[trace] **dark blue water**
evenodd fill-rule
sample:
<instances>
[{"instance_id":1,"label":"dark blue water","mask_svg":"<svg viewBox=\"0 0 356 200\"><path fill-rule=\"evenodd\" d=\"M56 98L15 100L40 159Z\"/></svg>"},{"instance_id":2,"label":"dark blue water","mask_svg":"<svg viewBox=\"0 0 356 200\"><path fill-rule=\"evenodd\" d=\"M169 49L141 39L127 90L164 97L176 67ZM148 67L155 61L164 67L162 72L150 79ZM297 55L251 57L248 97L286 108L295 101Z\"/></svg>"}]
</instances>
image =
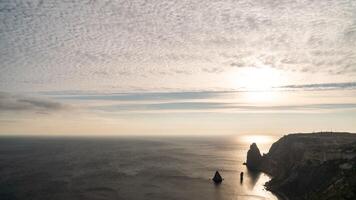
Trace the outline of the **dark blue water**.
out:
<instances>
[{"instance_id":1,"label":"dark blue water","mask_svg":"<svg viewBox=\"0 0 356 200\"><path fill-rule=\"evenodd\" d=\"M278 199L263 189L263 183L270 179L264 174L254 174L248 171L242 164L245 160L249 144L236 138L100 138L0 138L0 200L13 199L122 199L128 200L151 199L240 199ZM221 185L215 186L210 179L216 170L220 170L225 180ZM240 184L239 175L241 171L245 172L245 180ZM266 143L262 148L266 151L270 144Z\"/></svg>"}]
</instances>

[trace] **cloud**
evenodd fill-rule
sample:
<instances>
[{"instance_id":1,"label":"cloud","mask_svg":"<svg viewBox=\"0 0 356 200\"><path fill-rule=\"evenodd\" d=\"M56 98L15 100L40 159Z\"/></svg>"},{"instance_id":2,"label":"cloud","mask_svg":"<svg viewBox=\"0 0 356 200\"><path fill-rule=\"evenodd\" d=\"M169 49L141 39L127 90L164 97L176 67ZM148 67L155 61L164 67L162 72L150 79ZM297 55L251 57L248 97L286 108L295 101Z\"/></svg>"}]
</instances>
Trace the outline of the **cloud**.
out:
<instances>
[{"instance_id":1,"label":"cloud","mask_svg":"<svg viewBox=\"0 0 356 200\"><path fill-rule=\"evenodd\" d=\"M239 67L237 68L247 67L245 63L241 62L233 62L229 64L231 65L229 66L234 67Z\"/></svg>"},{"instance_id":2,"label":"cloud","mask_svg":"<svg viewBox=\"0 0 356 200\"><path fill-rule=\"evenodd\" d=\"M178 112L182 111L189 112L208 112L212 111L225 112L283 112L308 111L326 111L342 109L356 109L356 104L352 103L348 104L341 103L325 104L309 104L287 105L266 106L260 105L250 105L234 103L212 102L173 102L169 103L154 103L132 104L121 104L102 106L95 106L91 109L104 111L109 112L132 112L153 111L151 112L160 111L165 111Z\"/></svg>"},{"instance_id":3,"label":"cloud","mask_svg":"<svg viewBox=\"0 0 356 200\"><path fill-rule=\"evenodd\" d=\"M58 99L77 100L89 100L87 101L96 100L121 101L146 101L169 100L187 100L206 99L210 99L228 95L235 92L229 91L193 91L191 92L147 92L137 93L139 92L131 93L120 93L98 94L81 94L77 95L72 92L65 92L62 94L58 92L54 93L44 93L50 95L54 98Z\"/></svg>"},{"instance_id":4,"label":"cloud","mask_svg":"<svg viewBox=\"0 0 356 200\"><path fill-rule=\"evenodd\" d=\"M119 87L125 91L130 91L133 85L148 90L162 86L162 79L170 79L170 88L210 90L212 88L222 88L218 81L203 86L197 80L215 74L215 80L222 79L225 73L217 73L216 67L226 70L228 66L238 67L258 67L264 65L293 72L314 73L321 72L342 77L345 81L349 80L347 76L356 74L356 52L354 46L356 27L354 12L356 5L349 1L336 0L332 1L254 1L250 0L232 1L216 1L194 0L182 1L174 0L150 1L142 2L138 0L124 1L75 1L65 2L49 0L39 4L21 1L2 0L0 12L4 17L0 24L3 30L0 34L0 61L0 91L34 91L58 89L63 90L73 89L86 90L91 89L100 90ZM67 13L64 17L58 18L63 12Z\"/></svg>"},{"instance_id":5,"label":"cloud","mask_svg":"<svg viewBox=\"0 0 356 200\"><path fill-rule=\"evenodd\" d=\"M310 84L292 85L288 85L279 87L279 88L290 89L298 89L323 90L328 90L347 89L356 89L356 82L345 82L341 83L328 83Z\"/></svg>"},{"instance_id":6,"label":"cloud","mask_svg":"<svg viewBox=\"0 0 356 200\"><path fill-rule=\"evenodd\" d=\"M244 98L251 92L237 91L194 91L190 92L165 92L121 93L95 94L80 94L76 95L70 92L64 92L64 94L57 93L48 93L51 97L60 101L64 100L88 105L86 109L94 111L99 111L111 113L143 113L150 112L154 113L167 112L230 112L310 112L343 110L356 109L356 104L352 103L345 103L336 99L327 103L322 103L318 104L312 103L291 103L284 105L279 103L268 105L262 103L250 102ZM356 88L356 82L348 83L331 83L303 85L290 85L280 87L282 93L286 90L296 89L315 90L331 90L343 88Z\"/></svg>"},{"instance_id":7,"label":"cloud","mask_svg":"<svg viewBox=\"0 0 356 200\"><path fill-rule=\"evenodd\" d=\"M217 73L221 73L225 71L223 68L215 67L211 68L203 68L201 69L203 72L215 74Z\"/></svg>"},{"instance_id":8,"label":"cloud","mask_svg":"<svg viewBox=\"0 0 356 200\"><path fill-rule=\"evenodd\" d=\"M230 55L230 57L222 57L227 60L223 63L226 63L232 67L240 68L253 67L257 68L265 66L285 71L293 72L314 73L322 73L332 75L352 75L356 73L356 52L352 51L338 50L312 50L307 52L297 51L291 53L283 51L276 52L260 51L256 51L253 55L247 56L239 56L239 53L235 56Z\"/></svg>"},{"instance_id":9,"label":"cloud","mask_svg":"<svg viewBox=\"0 0 356 200\"><path fill-rule=\"evenodd\" d=\"M8 93L0 92L0 111L35 111L44 113L45 112L55 111L67 109L69 107L68 106L61 103L51 101L43 99L34 98L21 96L17 95L13 95Z\"/></svg>"},{"instance_id":10,"label":"cloud","mask_svg":"<svg viewBox=\"0 0 356 200\"><path fill-rule=\"evenodd\" d=\"M192 72L184 70L180 70L178 69L176 70L172 70L172 72L178 74L191 75L192 73Z\"/></svg>"},{"instance_id":11,"label":"cloud","mask_svg":"<svg viewBox=\"0 0 356 200\"><path fill-rule=\"evenodd\" d=\"M114 101L127 102L162 101L170 101L201 100L223 99L240 98L242 94L247 92L243 89L244 90L229 90L203 91L188 91L166 92L148 92L144 90L142 91L130 92L110 93L112 92L104 93L89 91L81 91L77 90L69 91L63 91L41 92L40 94L50 97L59 101L65 100L82 101ZM325 83L305 84L285 85L281 86L277 86L271 89L271 91L276 90L282 92L285 90L318 90L322 91L327 90L343 90L347 89L351 90L356 89L356 82L340 82L338 83ZM208 71L211 73L219 73L219 69L217 72L213 71Z\"/></svg>"}]
</instances>

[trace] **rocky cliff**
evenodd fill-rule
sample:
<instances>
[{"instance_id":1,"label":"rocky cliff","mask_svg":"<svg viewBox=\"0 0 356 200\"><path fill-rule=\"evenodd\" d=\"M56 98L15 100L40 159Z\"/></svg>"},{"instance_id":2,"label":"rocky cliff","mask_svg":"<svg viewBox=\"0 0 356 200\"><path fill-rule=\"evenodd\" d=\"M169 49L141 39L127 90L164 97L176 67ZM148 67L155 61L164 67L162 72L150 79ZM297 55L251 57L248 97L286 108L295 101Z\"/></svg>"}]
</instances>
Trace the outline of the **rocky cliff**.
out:
<instances>
[{"instance_id":1,"label":"rocky cliff","mask_svg":"<svg viewBox=\"0 0 356 200\"><path fill-rule=\"evenodd\" d=\"M313 133L311 134L291 134L283 137L272 145L268 153L260 157L255 153L250 153L259 151L257 145L252 144L249 151L246 164L250 169L264 172L269 174L273 177L271 181L266 183L267 189L286 197L291 200L298 199L310 199L314 200L321 199L325 200L332 199L356 199L356 134L344 133Z\"/></svg>"},{"instance_id":2,"label":"rocky cliff","mask_svg":"<svg viewBox=\"0 0 356 200\"><path fill-rule=\"evenodd\" d=\"M247 156L247 160L246 164L248 168L254 170L258 170L260 165L262 156L261 155L260 151L257 146L256 143L254 143L250 145L250 149L248 151Z\"/></svg>"}]
</instances>

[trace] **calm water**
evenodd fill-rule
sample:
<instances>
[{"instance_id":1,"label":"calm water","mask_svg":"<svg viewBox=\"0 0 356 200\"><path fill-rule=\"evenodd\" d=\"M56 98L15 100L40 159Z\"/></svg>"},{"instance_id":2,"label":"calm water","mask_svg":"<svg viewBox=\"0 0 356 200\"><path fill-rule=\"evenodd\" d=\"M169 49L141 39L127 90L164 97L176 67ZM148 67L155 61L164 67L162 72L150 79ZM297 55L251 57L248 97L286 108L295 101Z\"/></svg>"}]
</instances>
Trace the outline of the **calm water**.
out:
<instances>
[{"instance_id":1,"label":"calm water","mask_svg":"<svg viewBox=\"0 0 356 200\"><path fill-rule=\"evenodd\" d=\"M245 160L249 144L240 138L74 138L0 138L0 196L2 200L9 199L123 199L127 200L134 199L234 199L242 200L267 199L278 199L263 189L263 184L270 179L265 174L254 174L248 171L242 164ZM216 186L209 180L217 169L221 171L222 176L226 179L221 185ZM238 176L241 171L245 172L245 179L241 184ZM270 144L266 143L262 148L265 153Z\"/></svg>"}]
</instances>

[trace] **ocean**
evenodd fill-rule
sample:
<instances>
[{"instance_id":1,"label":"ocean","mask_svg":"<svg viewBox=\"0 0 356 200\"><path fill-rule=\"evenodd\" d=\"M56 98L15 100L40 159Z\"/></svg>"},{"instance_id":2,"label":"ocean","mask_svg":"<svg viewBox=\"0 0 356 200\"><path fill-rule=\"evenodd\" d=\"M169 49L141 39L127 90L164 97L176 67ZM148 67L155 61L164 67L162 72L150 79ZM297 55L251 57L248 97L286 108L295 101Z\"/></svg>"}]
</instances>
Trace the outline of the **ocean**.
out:
<instances>
[{"instance_id":1,"label":"ocean","mask_svg":"<svg viewBox=\"0 0 356 200\"><path fill-rule=\"evenodd\" d=\"M263 184L270 179L267 175L253 173L247 170L243 164L250 144L237 137L175 138L146 137L78 138L20 137L2 137L0 141L0 200L15 199L67 199L118 199L129 200L152 199L226 199L253 200L257 199L276 200L275 196L264 189ZM216 185L210 180L216 170L219 170L224 179L222 184ZM260 146L262 152L267 152L270 142ZM244 181L240 182L240 172L244 172Z\"/></svg>"}]
</instances>

